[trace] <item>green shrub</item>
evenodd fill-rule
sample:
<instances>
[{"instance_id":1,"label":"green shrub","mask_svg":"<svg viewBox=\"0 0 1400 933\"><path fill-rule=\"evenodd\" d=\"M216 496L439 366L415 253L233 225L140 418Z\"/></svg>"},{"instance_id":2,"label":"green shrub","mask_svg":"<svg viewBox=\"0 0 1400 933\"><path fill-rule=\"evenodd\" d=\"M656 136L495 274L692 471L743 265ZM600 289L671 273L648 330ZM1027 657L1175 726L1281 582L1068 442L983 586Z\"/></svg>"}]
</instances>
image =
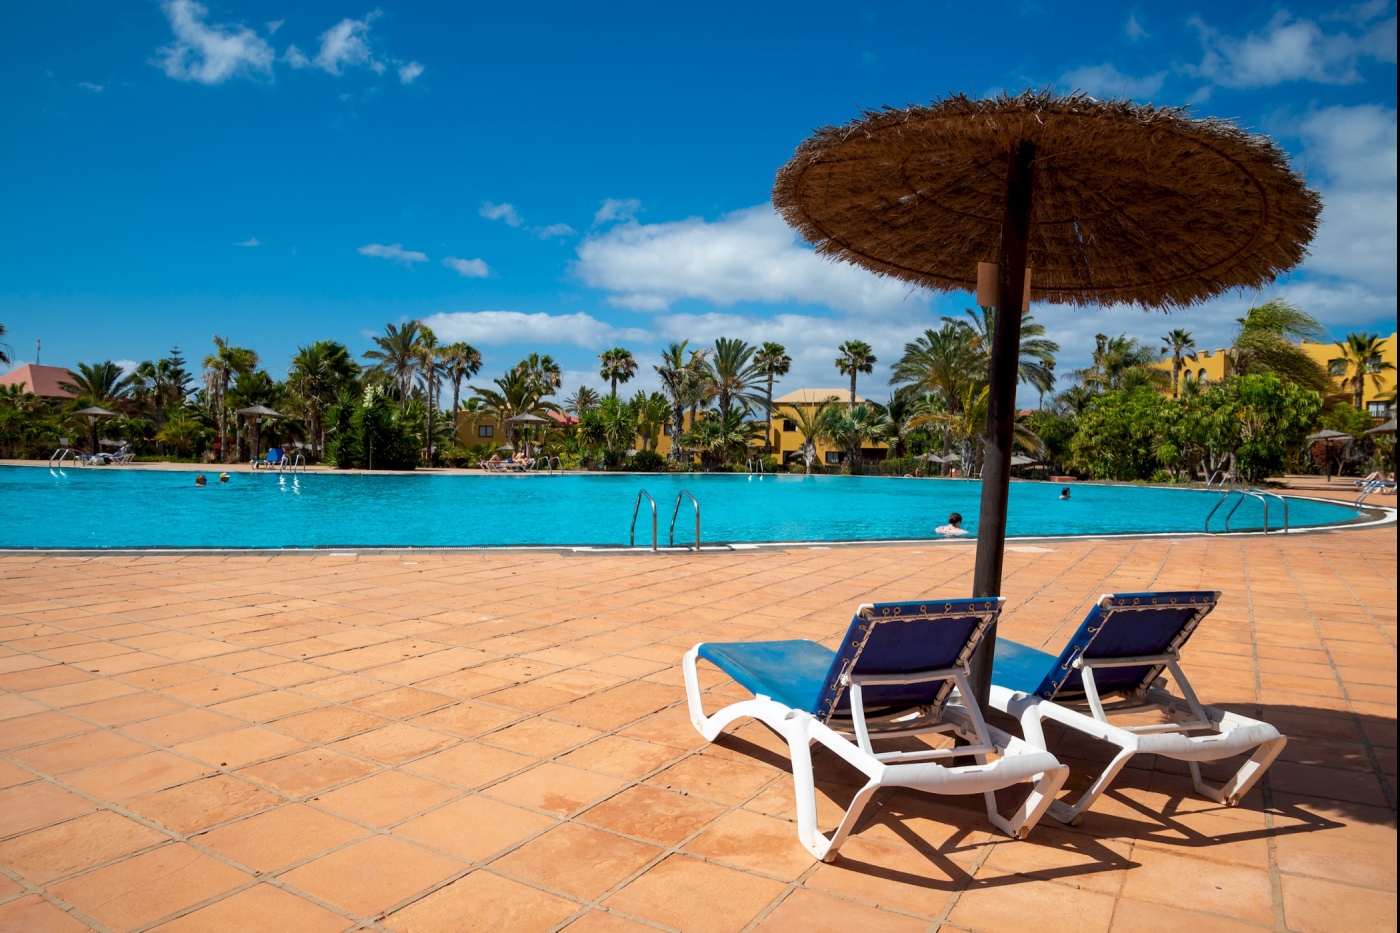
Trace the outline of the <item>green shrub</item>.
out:
<instances>
[{"instance_id":1,"label":"green shrub","mask_svg":"<svg viewBox=\"0 0 1400 933\"><path fill-rule=\"evenodd\" d=\"M626 468L632 471L653 473L658 472L666 472L668 467L666 458L653 451L642 450L627 459Z\"/></svg>"},{"instance_id":2,"label":"green shrub","mask_svg":"<svg viewBox=\"0 0 1400 933\"><path fill-rule=\"evenodd\" d=\"M924 461L914 455L904 457L887 459L879 463L879 472L883 475L893 475L897 476L912 475L925 466Z\"/></svg>"}]
</instances>

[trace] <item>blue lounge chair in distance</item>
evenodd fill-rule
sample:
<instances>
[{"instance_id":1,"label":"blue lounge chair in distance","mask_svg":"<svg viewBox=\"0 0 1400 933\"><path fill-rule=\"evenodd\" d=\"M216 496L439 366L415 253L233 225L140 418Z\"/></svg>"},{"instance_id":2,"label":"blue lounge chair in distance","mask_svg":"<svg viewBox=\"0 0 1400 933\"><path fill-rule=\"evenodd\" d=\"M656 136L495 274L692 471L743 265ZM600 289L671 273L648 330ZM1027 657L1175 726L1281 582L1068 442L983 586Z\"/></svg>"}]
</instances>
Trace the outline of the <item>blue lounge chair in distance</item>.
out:
<instances>
[{"instance_id":1,"label":"blue lounge chair in distance","mask_svg":"<svg viewBox=\"0 0 1400 933\"><path fill-rule=\"evenodd\" d=\"M1064 823L1078 824L1134 754L1149 753L1188 762L1194 786L1204 797L1234 807L1278 756L1288 740L1271 725L1201 704L1179 665L1181 648L1219 600L1219 591L1182 591L1178 592L1106 594L1099 599L1058 657L1005 639L997 639L990 700L993 707L1020 719L1024 738L1037 748L1047 748L1041 722L1051 720L1119 747L1114 758L1073 807L1056 800L1049 813ZM1252 749L1256 751L1223 786L1215 787L1202 780L1199 763L1234 757ZM1114 725L1107 717L1156 711L1165 721L1141 725ZM1164 671L1175 681L1180 697L1167 691Z\"/></svg>"},{"instance_id":2,"label":"blue lounge chair in distance","mask_svg":"<svg viewBox=\"0 0 1400 933\"><path fill-rule=\"evenodd\" d=\"M832 861L872 796L881 787L904 787L937 794L984 794L989 820L1012 837L1024 838L1044 813L1069 773L1053 755L986 725L977 706L960 699L971 695L966 668L972 653L1002 607L999 597L861 605L836 652L808 640L698 644L684 655L683 665L691 722L709 742L737 718L756 718L788 741L796 790L799 839L816 858ZM819 742L867 777L832 836L819 832L810 743ZM699 659L709 661L755 695L753 699L736 702L706 717L696 668ZM959 748L875 751L874 741L936 733L954 733L972 743ZM994 791L1020 783L1035 785L1025 801L1009 819L998 813ZM957 756L971 756L976 764L955 768L939 762Z\"/></svg>"}]
</instances>

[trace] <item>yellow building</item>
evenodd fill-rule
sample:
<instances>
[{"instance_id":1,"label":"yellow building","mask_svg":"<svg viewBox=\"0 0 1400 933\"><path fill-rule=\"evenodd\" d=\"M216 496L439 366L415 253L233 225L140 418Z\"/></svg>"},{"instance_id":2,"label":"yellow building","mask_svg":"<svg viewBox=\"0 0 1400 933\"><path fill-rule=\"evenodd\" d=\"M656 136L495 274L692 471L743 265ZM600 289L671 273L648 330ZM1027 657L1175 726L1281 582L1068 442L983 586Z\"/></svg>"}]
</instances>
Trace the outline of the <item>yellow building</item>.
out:
<instances>
[{"instance_id":1,"label":"yellow building","mask_svg":"<svg viewBox=\"0 0 1400 933\"><path fill-rule=\"evenodd\" d=\"M1227 350L1218 349L1213 351L1197 351L1195 360L1183 357L1182 378L1189 376L1210 384L1223 380L1231 372ZM1397 371L1393 368L1381 372L1378 384L1367 378L1365 383L1363 403L1373 418L1382 419L1390 417L1393 411L1393 402L1381 399L1382 396L1393 396L1397 382ZM1350 396L1353 390L1345 378L1341 351L1336 343L1317 343L1303 342L1300 349L1334 374L1338 393ZM1381 360L1397 367L1397 334L1393 333L1381 342ZM1169 357L1152 365L1170 374L1172 370L1172 361ZM1164 392L1170 393L1169 386Z\"/></svg>"},{"instance_id":2,"label":"yellow building","mask_svg":"<svg viewBox=\"0 0 1400 933\"><path fill-rule=\"evenodd\" d=\"M850 402L849 388L805 388L793 391L774 399L772 441L773 453L781 463L802 462L803 437L794 421L784 416L785 412L795 414L798 408L810 409L826 399L835 399L844 406ZM458 411L457 418L460 446L464 448L481 444L506 444L509 432L502 429L493 416L482 412ZM846 452L822 438L815 438L816 463L835 466L844 460ZM669 456L673 445L672 425L668 420L656 441L655 449L661 456ZM888 456L889 444L882 443L861 449L864 459L871 461L883 460ZM555 412L546 412L561 427L577 423L577 417ZM753 457L761 456L764 446L761 429L752 443ZM637 450L646 449L640 434L635 441ZM761 426L763 420L760 412L752 419ZM866 399L857 395L857 403L865 403ZM688 412L683 423L689 427Z\"/></svg>"}]
</instances>

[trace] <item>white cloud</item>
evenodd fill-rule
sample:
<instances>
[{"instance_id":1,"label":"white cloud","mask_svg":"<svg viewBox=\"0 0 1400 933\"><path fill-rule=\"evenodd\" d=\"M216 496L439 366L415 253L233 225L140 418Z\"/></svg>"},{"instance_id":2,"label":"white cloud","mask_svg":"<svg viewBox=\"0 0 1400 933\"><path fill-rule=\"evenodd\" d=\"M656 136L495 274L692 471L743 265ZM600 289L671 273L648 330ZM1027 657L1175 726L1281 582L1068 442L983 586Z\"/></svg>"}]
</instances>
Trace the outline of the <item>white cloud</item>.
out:
<instances>
[{"instance_id":1,"label":"white cloud","mask_svg":"<svg viewBox=\"0 0 1400 933\"><path fill-rule=\"evenodd\" d=\"M310 59L294 44L288 46L282 57L291 67L297 69L309 67L311 63Z\"/></svg>"},{"instance_id":2,"label":"white cloud","mask_svg":"<svg viewBox=\"0 0 1400 933\"><path fill-rule=\"evenodd\" d=\"M1112 98L1122 96L1133 98L1149 98L1160 91L1167 75L1166 70L1140 78L1135 78L1121 73L1111 64L1088 66L1070 71L1061 76L1057 84L1065 89L1078 89L1098 98Z\"/></svg>"},{"instance_id":3,"label":"white cloud","mask_svg":"<svg viewBox=\"0 0 1400 933\"><path fill-rule=\"evenodd\" d=\"M400 66L398 70L398 74L400 82L405 85L413 83L424 71L424 66L414 60Z\"/></svg>"},{"instance_id":4,"label":"white cloud","mask_svg":"<svg viewBox=\"0 0 1400 933\"><path fill-rule=\"evenodd\" d=\"M240 247L256 247L261 245L260 241L255 237L252 237L247 240L235 243L234 245Z\"/></svg>"},{"instance_id":5,"label":"white cloud","mask_svg":"<svg viewBox=\"0 0 1400 933\"><path fill-rule=\"evenodd\" d=\"M1141 39L1151 36L1138 21L1135 14L1131 13L1125 26L1125 33L1130 40L1135 42Z\"/></svg>"},{"instance_id":6,"label":"white cloud","mask_svg":"<svg viewBox=\"0 0 1400 933\"><path fill-rule=\"evenodd\" d=\"M1321 184L1325 204L1320 228L1305 269L1355 282L1377 294L1387 296L1392 311L1395 306L1397 235L1397 110L1377 105L1335 106L1315 111L1304 118L1297 131L1304 143L1304 158Z\"/></svg>"},{"instance_id":7,"label":"white cloud","mask_svg":"<svg viewBox=\"0 0 1400 933\"><path fill-rule=\"evenodd\" d=\"M630 221L635 219L635 215L642 208L639 200L631 198L619 199L608 198L604 200L594 217L594 226L615 221Z\"/></svg>"},{"instance_id":8,"label":"white cloud","mask_svg":"<svg viewBox=\"0 0 1400 933\"><path fill-rule=\"evenodd\" d=\"M576 232L569 224L557 223L540 228L535 231L537 236L541 239L549 239L557 237L573 236Z\"/></svg>"},{"instance_id":9,"label":"white cloud","mask_svg":"<svg viewBox=\"0 0 1400 933\"><path fill-rule=\"evenodd\" d=\"M374 10L361 20L345 18L320 36L321 48L311 63L334 75L341 75L346 67L368 67L378 73L385 71L385 65L374 58L368 43L369 24L380 15L380 11Z\"/></svg>"},{"instance_id":10,"label":"white cloud","mask_svg":"<svg viewBox=\"0 0 1400 933\"><path fill-rule=\"evenodd\" d=\"M1234 88L1266 87L1289 81L1303 80L1327 84L1350 84L1363 80L1357 69L1358 61L1365 56L1390 63L1396 60L1396 19L1392 17L1359 36L1344 32L1328 34L1314 21L1294 18L1287 10L1279 10L1260 33L1251 32L1241 39L1223 35L1197 16L1187 21L1198 30L1204 50L1202 62L1190 70L1222 86Z\"/></svg>"},{"instance_id":11,"label":"white cloud","mask_svg":"<svg viewBox=\"0 0 1400 933\"><path fill-rule=\"evenodd\" d=\"M174 42L157 50L158 58L153 61L171 78L211 85L221 83L235 76L251 77L256 72L271 76L274 54L271 45L243 25L209 24L204 22L209 10L194 0L167 0L161 5L175 36Z\"/></svg>"},{"instance_id":12,"label":"white cloud","mask_svg":"<svg viewBox=\"0 0 1400 933\"><path fill-rule=\"evenodd\" d=\"M488 265L481 258L465 259L449 256L443 260L443 265L454 270L462 277L475 278L484 278L489 276L491 271Z\"/></svg>"},{"instance_id":13,"label":"white cloud","mask_svg":"<svg viewBox=\"0 0 1400 933\"><path fill-rule=\"evenodd\" d=\"M508 203L496 204L488 201L483 203L479 211L480 216L493 220L504 220L507 225L513 227L519 227L522 223L522 219L513 205Z\"/></svg>"},{"instance_id":14,"label":"white cloud","mask_svg":"<svg viewBox=\"0 0 1400 933\"><path fill-rule=\"evenodd\" d=\"M104 91L104 85L86 81L79 81L76 86L86 89L95 93L100 93Z\"/></svg>"},{"instance_id":15,"label":"white cloud","mask_svg":"<svg viewBox=\"0 0 1400 933\"><path fill-rule=\"evenodd\" d=\"M411 267L414 262L427 262L429 257L422 252L403 249L402 244L397 243L388 245L373 243L358 248L358 252L362 255L387 259Z\"/></svg>"},{"instance_id":16,"label":"white cloud","mask_svg":"<svg viewBox=\"0 0 1400 933\"><path fill-rule=\"evenodd\" d=\"M126 359L113 360L112 362L122 370L123 375L129 376L134 373L138 365L137 361Z\"/></svg>"},{"instance_id":17,"label":"white cloud","mask_svg":"<svg viewBox=\"0 0 1400 933\"><path fill-rule=\"evenodd\" d=\"M923 294L898 281L877 276L854 266L822 258L798 242L796 234L767 203L725 215L712 222L697 218L674 222L641 225L632 221L586 238L577 248L579 259L571 266L574 274L590 286L612 292L610 304L640 311L661 311L677 300L694 297L724 307L740 302L822 304L837 310L873 313L910 312L924 308Z\"/></svg>"},{"instance_id":18,"label":"white cloud","mask_svg":"<svg viewBox=\"0 0 1400 933\"><path fill-rule=\"evenodd\" d=\"M270 21L265 24L269 35L275 34L285 21L280 19L278 20Z\"/></svg>"},{"instance_id":19,"label":"white cloud","mask_svg":"<svg viewBox=\"0 0 1400 933\"><path fill-rule=\"evenodd\" d=\"M523 344L539 347L568 343L587 348L595 348L623 340L646 341L651 337L644 331L632 328L618 328L584 313L553 315L544 312L528 313L513 311L482 311L441 313L426 317L423 322L445 341L461 340L483 345Z\"/></svg>"}]
</instances>

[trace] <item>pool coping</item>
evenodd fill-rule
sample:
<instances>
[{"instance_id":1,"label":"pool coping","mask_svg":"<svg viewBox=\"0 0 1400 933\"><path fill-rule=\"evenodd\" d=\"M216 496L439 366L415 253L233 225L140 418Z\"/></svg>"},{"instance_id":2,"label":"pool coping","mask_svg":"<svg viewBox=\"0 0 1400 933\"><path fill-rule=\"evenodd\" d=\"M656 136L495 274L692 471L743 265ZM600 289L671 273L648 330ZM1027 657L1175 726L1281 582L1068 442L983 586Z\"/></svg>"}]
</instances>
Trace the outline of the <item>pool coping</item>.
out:
<instances>
[{"instance_id":1,"label":"pool coping","mask_svg":"<svg viewBox=\"0 0 1400 933\"><path fill-rule=\"evenodd\" d=\"M94 559L110 557L265 556L353 557L403 554L408 555L521 552L564 555L639 554L696 554L696 548L688 546L646 546L549 544L545 545L334 545L266 547L199 547L33 548L0 547L0 558L27 557L57 557ZM1167 538L1226 538L1322 534L1375 528L1397 524L1397 508L1366 504L1355 507L1364 515L1342 522L1287 530L1222 532L1141 532L1059 535L1007 536L1007 550L1027 543L1095 540L1153 540ZM796 549L823 550L837 548L931 546L968 546L976 543L976 535L951 538L854 539L830 540L702 543L698 553L765 551ZM1344 506L1348 503L1311 496L1288 496L1294 499Z\"/></svg>"}]
</instances>

